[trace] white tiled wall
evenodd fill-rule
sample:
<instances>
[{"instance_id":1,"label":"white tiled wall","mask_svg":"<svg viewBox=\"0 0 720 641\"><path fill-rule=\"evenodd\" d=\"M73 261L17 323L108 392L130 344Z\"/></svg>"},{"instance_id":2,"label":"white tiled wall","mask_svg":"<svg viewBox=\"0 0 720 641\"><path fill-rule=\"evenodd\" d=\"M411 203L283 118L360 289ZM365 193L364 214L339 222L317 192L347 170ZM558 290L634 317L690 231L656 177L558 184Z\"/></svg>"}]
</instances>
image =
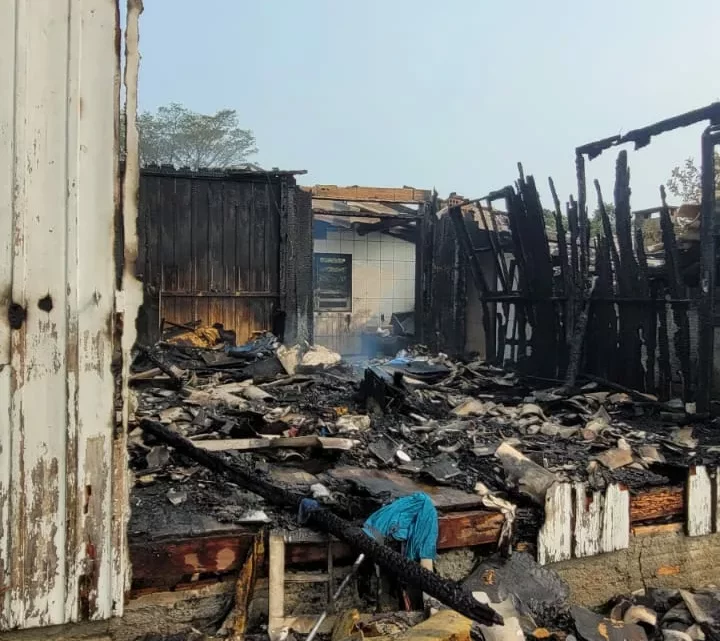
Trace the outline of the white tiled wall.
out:
<instances>
[{"instance_id":1,"label":"white tiled wall","mask_svg":"<svg viewBox=\"0 0 720 641\"><path fill-rule=\"evenodd\" d=\"M316 312L315 329L316 342L330 346L337 338L338 332L355 335L358 339L365 326L379 326L383 314L385 323L389 324L392 312L414 311L415 293L415 244L394 238L385 234L373 233L363 236L351 231L332 229L327 232L327 239L314 239L314 253L340 253L352 255L353 289L352 296L353 302L350 322L347 324L347 312ZM347 353L355 350L354 341L353 346L340 350ZM339 316L343 322L337 323Z\"/></svg>"}]
</instances>

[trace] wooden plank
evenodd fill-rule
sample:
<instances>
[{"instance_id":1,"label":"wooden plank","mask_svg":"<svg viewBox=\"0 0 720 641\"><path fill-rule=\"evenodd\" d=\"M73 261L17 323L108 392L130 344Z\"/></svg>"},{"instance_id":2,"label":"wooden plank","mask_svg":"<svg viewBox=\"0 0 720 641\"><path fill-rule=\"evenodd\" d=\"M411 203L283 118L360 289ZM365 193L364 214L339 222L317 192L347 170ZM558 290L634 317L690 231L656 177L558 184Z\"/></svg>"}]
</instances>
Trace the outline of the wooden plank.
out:
<instances>
[{"instance_id":1,"label":"wooden plank","mask_svg":"<svg viewBox=\"0 0 720 641\"><path fill-rule=\"evenodd\" d=\"M238 219L237 226L238 235L236 238L236 255L235 262L238 272L238 291L252 291L253 287L251 276L250 246L252 242L251 234L249 233L252 216L253 199L255 194L254 188L252 184L243 184L240 196L240 201L237 212Z\"/></svg>"},{"instance_id":2,"label":"wooden plank","mask_svg":"<svg viewBox=\"0 0 720 641\"><path fill-rule=\"evenodd\" d=\"M130 555L133 571L133 588L152 586L172 587L186 577L198 574L224 574L234 572L240 568L255 537L255 532L248 529L229 534L208 535L157 541L135 540L130 541Z\"/></svg>"},{"instance_id":3,"label":"wooden plank","mask_svg":"<svg viewBox=\"0 0 720 641\"><path fill-rule=\"evenodd\" d=\"M674 534L679 534L683 533L684 527L682 523L669 523L665 524L642 526L634 526L631 528L631 532L634 537L639 537Z\"/></svg>"},{"instance_id":4,"label":"wooden plank","mask_svg":"<svg viewBox=\"0 0 720 641\"><path fill-rule=\"evenodd\" d=\"M161 255L161 279L162 289L173 291L178 291L178 266L175 259L176 223L175 208L175 190L176 178L168 178L160 182L161 227L160 231Z\"/></svg>"},{"instance_id":5,"label":"wooden plank","mask_svg":"<svg viewBox=\"0 0 720 641\"><path fill-rule=\"evenodd\" d=\"M224 183L219 181L211 181L209 185L208 206L207 214L208 220L208 261L209 277L208 289L212 292L223 292L225 275L223 265L223 197ZM216 318L221 315L220 311L211 309L211 318L207 319L208 325L216 322Z\"/></svg>"},{"instance_id":6,"label":"wooden plank","mask_svg":"<svg viewBox=\"0 0 720 641\"><path fill-rule=\"evenodd\" d=\"M192 196L192 180L185 178L175 180L174 214L175 220L175 260L177 271L177 285L179 291L188 291L193 289L192 248L192 214L191 210Z\"/></svg>"},{"instance_id":7,"label":"wooden plank","mask_svg":"<svg viewBox=\"0 0 720 641\"><path fill-rule=\"evenodd\" d=\"M237 254L236 243L238 234L237 223L237 213L240 191L238 183L233 181L227 181L224 185L223 193L222 208L223 248L222 252L223 258L223 265L222 292L238 292L237 277L237 265L236 260ZM232 328L234 325L226 324L226 328ZM234 315L234 305L232 311Z\"/></svg>"},{"instance_id":8,"label":"wooden plank","mask_svg":"<svg viewBox=\"0 0 720 641\"><path fill-rule=\"evenodd\" d=\"M598 554L600 550L602 505L603 501L602 492L592 492L588 497L587 485L583 483L574 483L575 500L574 556L579 558L592 556Z\"/></svg>"},{"instance_id":9,"label":"wooden plank","mask_svg":"<svg viewBox=\"0 0 720 641\"><path fill-rule=\"evenodd\" d=\"M195 276L193 288L197 291L209 291L209 244L208 233L209 229L208 212L210 196L209 181L198 179L194 181L195 187L193 191L192 208L192 251L193 267ZM203 302L205 306L198 313L195 317L207 322L207 304Z\"/></svg>"},{"instance_id":10,"label":"wooden plank","mask_svg":"<svg viewBox=\"0 0 720 641\"><path fill-rule=\"evenodd\" d=\"M684 514L685 500L685 490L681 486L671 488L661 488L649 490L632 496L630 500L630 521L634 524L646 522L658 519L677 518L682 518Z\"/></svg>"},{"instance_id":11,"label":"wooden plank","mask_svg":"<svg viewBox=\"0 0 720 641\"><path fill-rule=\"evenodd\" d=\"M710 534L712 530L713 519L712 512L712 484L706 466L697 466L690 469L687 485L687 536L700 536Z\"/></svg>"},{"instance_id":12,"label":"wooden plank","mask_svg":"<svg viewBox=\"0 0 720 641\"><path fill-rule=\"evenodd\" d=\"M268 634L272 641L280 641L284 619L285 565L285 542L282 533L272 531L269 536L269 562L268 573L269 577Z\"/></svg>"},{"instance_id":13,"label":"wooden plank","mask_svg":"<svg viewBox=\"0 0 720 641\"><path fill-rule=\"evenodd\" d=\"M339 187L335 185L316 185L311 187L301 188L311 192L313 198L322 199L379 202L410 203L424 203L432 197L432 191L410 188L386 188L353 186L349 187Z\"/></svg>"},{"instance_id":14,"label":"wooden plank","mask_svg":"<svg viewBox=\"0 0 720 641\"><path fill-rule=\"evenodd\" d=\"M629 516L629 492L616 484L611 484L606 490L603 504L602 527L600 541L600 552L610 552L629 548L630 521Z\"/></svg>"},{"instance_id":15,"label":"wooden plank","mask_svg":"<svg viewBox=\"0 0 720 641\"><path fill-rule=\"evenodd\" d=\"M396 498L416 492L424 492L428 494L438 510L452 510L456 511L478 509L482 508L482 500L478 495L447 487L419 483L398 473L342 466L327 472L335 479L353 482L371 495Z\"/></svg>"},{"instance_id":16,"label":"wooden plank","mask_svg":"<svg viewBox=\"0 0 720 641\"><path fill-rule=\"evenodd\" d=\"M297 448L306 448L317 447L327 450L340 450L345 451L353 448L361 442L352 439L331 437L321 437L312 436L264 438L225 439L221 440L194 440L194 445L199 448L214 452L231 450L248 451L263 449Z\"/></svg>"},{"instance_id":17,"label":"wooden plank","mask_svg":"<svg viewBox=\"0 0 720 641\"><path fill-rule=\"evenodd\" d=\"M269 185L266 183L255 187L255 208L253 225L249 232L252 236L253 251L252 276L253 287L258 291L265 291L269 289L268 280L267 249L267 229L270 206L269 201L271 190Z\"/></svg>"},{"instance_id":18,"label":"wooden plank","mask_svg":"<svg viewBox=\"0 0 720 641\"><path fill-rule=\"evenodd\" d=\"M548 489L545 500L545 508L544 521L539 533L537 559L541 565L564 560L571 558L572 546L572 485L568 483L555 483Z\"/></svg>"},{"instance_id":19,"label":"wooden plank","mask_svg":"<svg viewBox=\"0 0 720 641\"><path fill-rule=\"evenodd\" d=\"M504 516L498 512L478 511L451 513L440 516L438 520L439 532L437 547L442 550L483 545L497 543L504 520Z\"/></svg>"},{"instance_id":20,"label":"wooden plank","mask_svg":"<svg viewBox=\"0 0 720 641\"><path fill-rule=\"evenodd\" d=\"M248 551L246 559L241 569L236 583L235 598L233 610L226 621L226 625L232 623L228 631L232 630L231 638L235 641L241 641L244 637L248 621L249 608L255 590L257 575L264 562L265 557L263 535L257 534L251 547Z\"/></svg>"}]
</instances>

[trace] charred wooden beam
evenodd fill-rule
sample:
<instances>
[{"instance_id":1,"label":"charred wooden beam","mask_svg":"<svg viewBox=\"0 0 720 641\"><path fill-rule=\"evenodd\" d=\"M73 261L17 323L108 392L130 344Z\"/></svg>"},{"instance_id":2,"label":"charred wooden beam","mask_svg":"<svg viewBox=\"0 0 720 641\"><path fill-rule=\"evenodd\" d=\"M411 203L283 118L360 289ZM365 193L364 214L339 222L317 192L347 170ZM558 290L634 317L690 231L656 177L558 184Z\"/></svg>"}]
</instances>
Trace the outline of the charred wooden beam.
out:
<instances>
[{"instance_id":1,"label":"charred wooden beam","mask_svg":"<svg viewBox=\"0 0 720 641\"><path fill-rule=\"evenodd\" d=\"M665 256L666 267L669 279L669 285L670 293L673 298L678 298L686 292L680 271L680 260L675 233L666 199L665 189L661 185L660 190L662 205L660 216L661 230ZM674 338L676 353L680 362L682 375L682 396L684 401L690 401L691 391L691 365L690 332L687 308L673 304L672 308L673 320L677 329Z\"/></svg>"},{"instance_id":2,"label":"charred wooden beam","mask_svg":"<svg viewBox=\"0 0 720 641\"><path fill-rule=\"evenodd\" d=\"M639 278L637 264L633 250L632 225L632 217L630 203L630 174L626 149L619 152L616 164L616 175L614 191L616 232L619 251L620 271L618 275L618 291L621 296L637 297L639 293L638 282ZM618 360L620 380L636 389L645 387L645 378L642 365L642 348L640 340L640 329L643 325L642 309L637 306L630 305L619 307L619 331Z\"/></svg>"},{"instance_id":3,"label":"charred wooden beam","mask_svg":"<svg viewBox=\"0 0 720 641\"><path fill-rule=\"evenodd\" d=\"M720 102L716 102L707 106L666 119L640 129L632 130L623 135L612 136L580 146L576 148L576 154L587 154L590 160L596 157L605 150L617 145L630 142L635 143L635 149L640 149L648 144L653 136L679 128L686 127L707 120L714 124L720 124Z\"/></svg>"},{"instance_id":4,"label":"charred wooden beam","mask_svg":"<svg viewBox=\"0 0 720 641\"><path fill-rule=\"evenodd\" d=\"M648 276L648 266L643 230L644 218L635 215L634 222L635 242L638 264L640 291L641 295L650 298L652 292L651 304L646 309L643 330L643 340L646 347L647 361L645 371L645 389L649 392L656 390L655 373L657 342L657 310L655 296L655 288L651 286Z\"/></svg>"},{"instance_id":5,"label":"charred wooden beam","mask_svg":"<svg viewBox=\"0 0 720 641\"><path fill-rule=\"evenodd\" d=\"M576 155L576 172L578 191L577 213L578 217L578 231L580 242L579 246L580 250L580 272L583 288L587 287L587 280L589 272L589 243L590 235L587 205L587 194L585 164L584 159L582 155Z\"/></svg>"},{"instance_id":6,"label":"charred wooden beam","mask_svg":"<svg viewBox=\"0 0 720 641\"><path fill-rule=\"evenodd\" d=\"M699 309L698 366L698 381L697 408L700 413L710 412L713 374L714 342L714 328L713 324L715 280L717 267L716 262L716 234L715 167L714 154L715 146L720 139L720 128L711 126L706 129L702 137L702 158L701 181L702 194L701 205L701 293ZM720 123L720 115L715 114L714 124Z\"/></svg>"},{"instance_id":7,"label":"charred wooden beam","mask_svg":"<svg viewBox=\"0 0 720 641\"><path fill-rule=\"evenodd\" d=\"M464 254L474 283L481 300L483 329L485 334L486 355L494 354L494 338L492 334L492 326L489 306L485 299L490 289L485 277L476 252L474 248L464 220L460 206L454 206L449 209L449 217L452 222L458 244Z\"/></svg>"},{"instance_id":8,"label":"charred wooden beam","mask_svg":"<svg viewBox=\"0 0 720 641\"><path fill-rule=\"evenodd\" d=\"M615 242L610 220L604 202L601 187L599 182L596 178L594 182L598 200L598 208L600 213L603 229L608 245L616 280L621 277L621 265L617 247Z\"/></svg>"}]
</instances>

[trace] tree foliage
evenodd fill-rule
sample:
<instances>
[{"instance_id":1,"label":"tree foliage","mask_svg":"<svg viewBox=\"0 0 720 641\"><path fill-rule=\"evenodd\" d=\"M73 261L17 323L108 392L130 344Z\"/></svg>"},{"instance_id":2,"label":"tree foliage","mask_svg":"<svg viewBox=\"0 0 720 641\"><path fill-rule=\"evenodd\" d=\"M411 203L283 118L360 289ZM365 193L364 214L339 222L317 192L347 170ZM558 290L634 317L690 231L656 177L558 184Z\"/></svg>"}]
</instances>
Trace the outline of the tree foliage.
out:
<instances>
[{"instance_id":1,"label":"tree foliage","mask_svg":"<svg viewBox=\"0 0 720 641\"><path fill-rule=\"evenodd\" d=\"M161 107L154 113L148 111L139 114L137 122L140 140L140 161L142 165L155 164L170 164L176 167L203 168L225 168L239 165L247 161L248 156L257 153L256 142L252 131L240 128L236 111L231 109L223 109L211 115L197 113L177 103L173 103Z\"/></svg>"},{"instance_id":2,"label":"tree foliage","mask_svg":"<svg viewBox=\"0 0 720 641\"><path fill-rule=\"evenodd\" d=\"M594 211L589 223L590 223L590 229L591 237L595 237L599 235L604 236L604 232L600 209L598 206ZM615 204L606 202L604 205L606 211L612 228L614 231L615 221Z\"/></svg>"},{"instance_id":3,"label":"tree foliage","mask_svg":"<svg viewBox=\"0 0 720 641\"><path fill-rule=\"evenodd\" d=\"M599 208L596 208L592 216L589 221L591 238L600 235L604 235L603 230L602 221ZM547 230L555 231L556 227L555 214L551 210L545 209L543 211L544 223ZM613 203L605 203L605 208L609 218L612 227L614 228L615 214L615 208ZM567 232L567 221L564 224Z\"/></svg>"},{"instance_id":4,"label":"tree foliage","mask_svg":"<svg viewBox=\"0 0 720 641\"><path fill-rule=\"evenodd\" d=\"M681 166L677 166L671 170L671 178L667 181L667 186L669 193L679 199L684 203L690 203L699 204L701 200L701 171L696 165L693 158L687 158ZM715 152L715 181L716 191L720 186L720 153Z\"/></svg>"}]
</instances>

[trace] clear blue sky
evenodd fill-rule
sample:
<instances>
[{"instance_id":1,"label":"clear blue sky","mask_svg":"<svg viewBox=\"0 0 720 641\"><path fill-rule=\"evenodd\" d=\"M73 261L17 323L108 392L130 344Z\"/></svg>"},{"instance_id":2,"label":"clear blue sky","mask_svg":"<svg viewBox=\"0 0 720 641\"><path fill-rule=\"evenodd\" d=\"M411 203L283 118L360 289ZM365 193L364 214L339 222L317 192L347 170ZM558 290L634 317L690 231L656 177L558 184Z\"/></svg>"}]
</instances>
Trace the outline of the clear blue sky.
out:
<instances>
[{"instance_id":1,"label":"clear blue sky","mask_svg":"<svg viewBox=\"0 0 720 641\"><path fill-rule=\"evenodd\" d=\"M628 130L720 99L720 0L599 0L444 0L146 0L141 23L140 108L148 111L168 102L179 102L196 111L213 112L222 108L237 109L242 125L254 131L260 152L253 160L264 166L309 170L302 183L434 187L444 196L452 190L476 197L515 180L517 160L544 186L548 175L552 175L563 197L575 191L574 148L579 144ZM630 155L634 208L658 204L658 186L666 180L672 167L688 156L699 157L699 127L658 137L648 148ZM590 163L589 178L599 177L607 197L611 196L615 150Z\"/></svg>"}]
</instances>

